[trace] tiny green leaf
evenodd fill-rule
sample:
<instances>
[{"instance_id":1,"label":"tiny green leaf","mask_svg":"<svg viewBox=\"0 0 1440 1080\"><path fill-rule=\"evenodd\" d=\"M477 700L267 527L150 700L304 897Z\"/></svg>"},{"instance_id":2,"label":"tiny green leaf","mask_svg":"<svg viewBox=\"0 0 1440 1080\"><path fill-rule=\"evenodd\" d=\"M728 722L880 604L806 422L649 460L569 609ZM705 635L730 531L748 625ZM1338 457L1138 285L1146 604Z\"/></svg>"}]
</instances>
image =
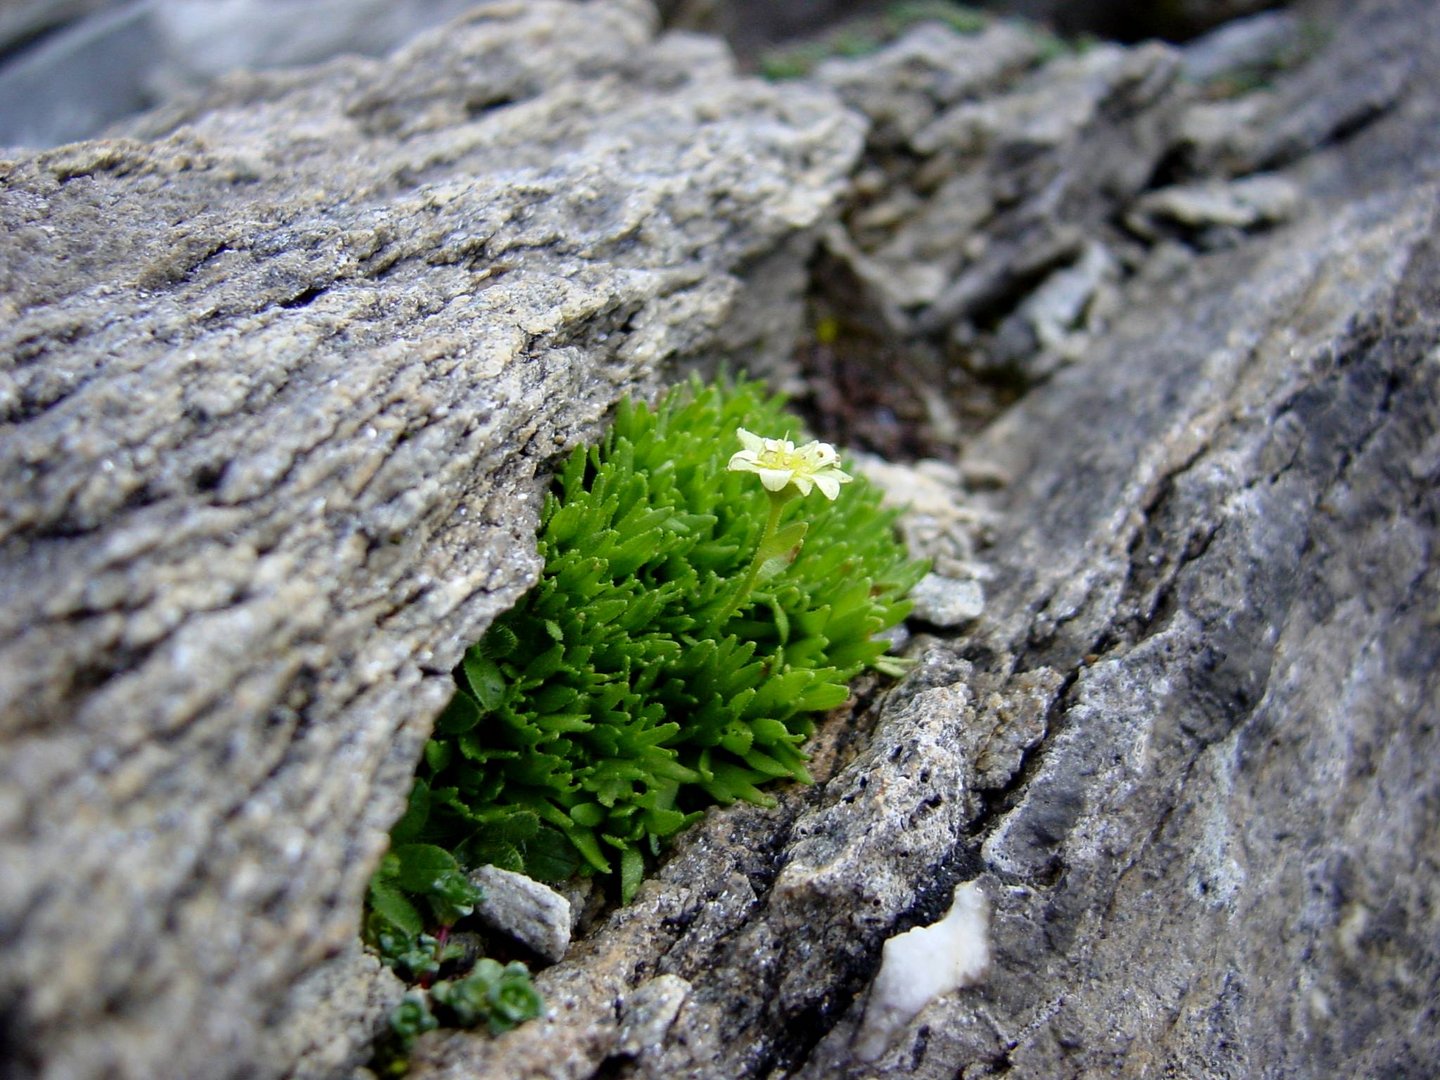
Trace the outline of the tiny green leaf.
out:
<instances>
[{"instance_id":1,"label":"tiny green leaf","mask_svg":"<svg viewBox=\"0 0 1440 1080\"><path fill-rule=\"evenodd\" d=\"M506 681L497 664L473 648L466 653L463 663L463 669L471 691L474 695L480 707L486 710L493 710L499 706L505 693Z\"/></svg>"},{"instance_id":2,"label":"tiny green leaf","mask_svg":"<svg viewBox=\"0 0 1440 1080\"><path fill-rule=\"evenodd\" d=\"M467 695L457 693L452 698L450 703L437 720L435 728L436 732L442 735L456 735L471 730L479 721L482 715L476 700Z\"/></svg>"},{"instance_id":3,"label":"tiny green leaf","mask_svg":"<svg viewBox=\"0 0 1440 1080\"><path fill-rule=\"evenodd\" d=\"M621 898L623 903L627 903L632 900L640 885L643 878L644 866L643 854L637 849L628 847L622 852L621 861Z\"/></svg>"},{"instance_id":4,"label":"tiny green leaf","mask_svg":"<svg viewBox=\"0 0 1440 1080\"><path fill-rule=\"evenodd\" d=\"M435 882L448 874L459 872L459 866L454 856L444 848L432 844L410 843L395 846L390 853L395 859L396 870L393 876L397 885L412 892L423 893L429 892Z\"/></svg>"},{"instance_id":5,"label":"tiny green leaf","mask_svg":"<svg viewBox=\"0 0 1440 1080\"><path fill-rule=\"evenodd\" d=\"M763 560L773 557L784 556L787 564L802 542L808 529L808 522L802 520L793 522L780 528L758 549Z\"/></svg>"},{"instance_id":6,"label":"tiny green leaf","mask_svg":"<svg viewBox=\"0 0 1440 1080\"><path fill-rule=\"evenodd\" d=\"M371 910L411 937L419 935L423 928L423 920L418 909L398 886L376 879L371 884L368 899Z\"/></svg>"}]
</instances>

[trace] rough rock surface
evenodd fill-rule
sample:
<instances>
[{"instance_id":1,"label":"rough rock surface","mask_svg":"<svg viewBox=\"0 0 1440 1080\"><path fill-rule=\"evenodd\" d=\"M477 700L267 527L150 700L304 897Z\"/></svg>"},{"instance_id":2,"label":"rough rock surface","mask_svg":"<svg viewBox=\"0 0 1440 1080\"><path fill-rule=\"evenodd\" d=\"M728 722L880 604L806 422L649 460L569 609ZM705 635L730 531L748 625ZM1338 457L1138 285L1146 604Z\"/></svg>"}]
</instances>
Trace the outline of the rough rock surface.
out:
<instances>
[{"instance_id":1,"label":"rough rock surface","mask_svg":"<svg viewBox=\"0 0 1440 1080\"><path fill-rule=\"evenodd\" d=\"M506 932L546 960L553 963L563 958L568 948L572 926L577 919L568 900L553 889L524 875L492 866L482 866L469 875L471 882L482 890L483 898L474 913L484 922Z\"/></svg>"},{"instance_id":2,"label":"rough rock surface","mask_svg":"<svg viewBox=\"0 0 1440 1080\"><path fill-rule=\"evenodd\" d=\"M1440 114L1437 12L1417 0L1302 13L1331 22L1327 49L1264 89L1228 102L1251 119L1227 136L1246 155L1196 154L1194 115L1223 103L1180 79L1184 55L1153 46L1036 68L1037 58L955 98L922 76L953 80L954 68L925 58L973 47L928 31L871 60L838 62L820 75L872 115L871 144L831 250L900 333L944 335L960 363L994 344L988 334L1045 284L1043 272L1009 279L993 245L1020 255L1105 244L1117 251L1113 304L1084 329L1085 341L967 444L959 475L1003 478L969 494L989 575L983 618L953 636L912 639L920 664L901 684L821 731L814 788L784 792L779 809L718 811L683 839L654 882L540 977L552 1016L495 1042L441 1034L422 1045L420 1075L930 1077L1427 1075L1439 1064L1440 919L1432 902L1440 839L1436 704L1440 697L1440 586L1434 553L1440 471ZM993 905L992 969L983 985L936 999L876 1062L857 1062L854 1045L885 939L943 914L957 882L975 880ZM1295 202L1224 237L1140 235L1116 227L1157 188L1246 178L1273 171ZM684 996L662 1041L640 1049L623 1037L626 1003L662 978L683 980ZM983 139L934 144L952 159L925 182L908 131L944 130L947 107L984 119ZM934 229L914 226L903 254L883 243L918 221L940 222L970 244L921 246ZM1324 83L1373 70L1372 110ZM938 288L907 309L895 296L945 259ZM972 268L1002 288L953 292ZM894 260L866 277L863 256Z\"/></svg>"},{"instance_id":3,"label":"rough rock surface","mask_svg":"<svg viewBox=\"0 0 1440 1080\"><path fill-rule=\"evenodd\" d=\"M163 141L86 145L2 167L4 350L0 576L0 1050L53 1073L338 1075L359 1060L393 984L351 948L363 887L459 648L525 585L536 473L595 423L625 385L649 385L669 358L773 355L785 336L808 229L827 234L814 289L971 380L1004 379L1010 400L951 462L926 462L886 485L918 496L906 534L956 580L985 581L981 616L957 629L914 626L915 669L894 687L868 682L816 735L813 787L780 790L778 807L720 809L684 835L633 904L582 926L564 960L538 975L550 1014L500 1038L435 1032L416 1047L419 1077L948 1077L1429 1075L1437 1072L1440 626L1440 10L1427 0L1314 1L1295 12L1327 30L1317 54L1276 65L1264 87L1226 84L1225 44L1201 43L1208 83L1187 78L1187 52L1153 44L1051 58L1009 27L971 39L920 29L878 56L829 64L816 78L870 118L868 142L824 94L733 81L719 53L691 37L652 43L638 5L513 5L383 64L345 62L305 76L244 77L136 132ZM871 1063L853 1051L885 940L943 915L957 884L974 881L991 906L990 971L981 984L937 998ZM127 215L138 223L102 246L84 239Z\"/></svg>"},{"instance_id":4,"label":"rough rock surface","mask_svg":"<svg viewBox=\"0 0 1440 1080\"><path fill-rule=\"evenodd\" d=\"M653 41L653 13L644 3L496 3L386 61L339 60L320 71L237 77L123 137L0 162L0 991L0 1071L9 1076L264 1076L293 1066L287 1045L325 1046L324 1068L336 1065L331 1034L289 1037L282 1030L315 987L290 987L355 938L360 899L461 650L533 580L537 473L596 426L623 391L648 388L672 355L785 353L800 313L797 295L746 283L787 279L805 255L804 232L829 213L859 147L859 121L821 91L736 80L722 47L692 38ZM348 1056L364 1055L369 1028L349 1033Z\"/></svg>"}]
</instances>

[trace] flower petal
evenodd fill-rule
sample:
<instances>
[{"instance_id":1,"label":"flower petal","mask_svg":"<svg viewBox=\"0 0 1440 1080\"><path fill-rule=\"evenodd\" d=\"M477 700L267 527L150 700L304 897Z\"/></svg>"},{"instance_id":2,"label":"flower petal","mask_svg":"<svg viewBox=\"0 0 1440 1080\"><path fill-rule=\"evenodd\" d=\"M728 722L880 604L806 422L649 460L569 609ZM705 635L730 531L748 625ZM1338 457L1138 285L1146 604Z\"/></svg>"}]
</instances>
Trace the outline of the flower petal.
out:
<instances>
[{"instance_id":1,"label":"flower petal","mask_svg":"<svg viewBox=\"0 0 1440 1080\"><path fill-rule=\"evenodd\" d=\"M777 469L761 467L757 467L756 471L760 478L763 486L769 491L780 491L796 477L793 469Z\"/></svg>"},{"instance_id":2,"label":"flower petal","mask_svg":"<svg viewBox=\"0 0 1440 1080\"><path fill-rule=\"evenodd\" d=\"M753 455L762 452L765 448L766 440L741 427L736 430L737 436L740 440L745 451Z\"/></svg>"},{"instance_id":3,"label":"flower petal","mask_svg":"<svg viewBox=\"0 0 1440 1080\"><path fill-rule=\"evenodd\" d=\"M727 465L727 470L734 471L756 471L759 467L755 453L748 450L742 450L733 454Z\"/></svg>"},{"instance_id":4,"label":"flower petal","mask_svg":"<svg viewBox=\"0 0 1440 1080\"><path fill-rule=\"evenodd\" d=\"M840 486L851 481L852 477L839 468L840 459L837 450L830 444L813 440L797 448L789 438L779 439L764 438L742 427L735 430L744 448L732 455L727 466L728 470L753 472L760 476L765 488L775 494L792 485L802 495L808 495L817 485L828 499L836 499Z\"/></svg>"}]
</instances>

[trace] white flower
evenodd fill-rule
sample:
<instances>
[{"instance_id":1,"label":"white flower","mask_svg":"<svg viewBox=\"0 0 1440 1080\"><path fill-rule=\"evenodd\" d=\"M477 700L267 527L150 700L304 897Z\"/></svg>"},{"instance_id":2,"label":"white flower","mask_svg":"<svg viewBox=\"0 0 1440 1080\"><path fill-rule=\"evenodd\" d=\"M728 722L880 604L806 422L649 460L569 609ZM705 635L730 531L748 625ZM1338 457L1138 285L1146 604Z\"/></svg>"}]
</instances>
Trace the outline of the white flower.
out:
<instances>
[{"instance_id":1,"label":"white flower","mask_svg":"<svg viewBox=\"0 0 1440 1080\"><path fill-rule=\"evenodd\" d=\"M808 495L813 487L818 487L827 498L833 500L838 496L840 486L851 481L852 477L839 468L839 456L834 447L827 443L812 441L798 448L790 440L763 438L739 427L736 433L744 448L733 455L726 467L731 471L756 472L767 491L778 492L791 484L803 495Z\"/></svg>"}]
</instances>

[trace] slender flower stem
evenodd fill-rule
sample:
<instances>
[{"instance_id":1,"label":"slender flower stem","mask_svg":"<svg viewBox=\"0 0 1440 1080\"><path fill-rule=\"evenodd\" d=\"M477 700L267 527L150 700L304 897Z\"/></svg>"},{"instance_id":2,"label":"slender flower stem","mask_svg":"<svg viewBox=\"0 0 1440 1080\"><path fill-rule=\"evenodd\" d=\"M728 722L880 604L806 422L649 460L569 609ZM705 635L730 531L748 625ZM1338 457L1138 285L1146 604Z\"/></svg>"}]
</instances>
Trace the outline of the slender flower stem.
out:
<instances>
[{"instance_id":1,"label":"slender flower stem","mask_svg":"<svg viewBox=\"0 0 1440 1080\"><path fill-rule=\"evenodd\" d=\"M750 597L765 559L764 554L777 529L782 512L792 493L787 489L780 491L767 491L770 503L769 515L749 567L739 589L731 600L715 618L713 625L717 628L729 620Z\"/></svg>"}]
</instances>

